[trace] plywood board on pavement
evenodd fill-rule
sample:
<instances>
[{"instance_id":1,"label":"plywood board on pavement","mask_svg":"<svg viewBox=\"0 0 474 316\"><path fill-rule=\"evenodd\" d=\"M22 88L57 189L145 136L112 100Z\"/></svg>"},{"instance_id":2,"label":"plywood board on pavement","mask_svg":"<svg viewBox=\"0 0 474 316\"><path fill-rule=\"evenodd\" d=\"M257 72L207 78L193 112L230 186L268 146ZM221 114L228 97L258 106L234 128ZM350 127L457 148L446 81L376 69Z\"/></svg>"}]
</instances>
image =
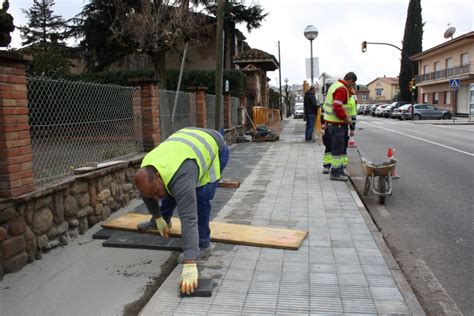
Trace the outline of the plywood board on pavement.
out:
<instances>
[{"instance_id":1,"label":"plywood board on pavement","mask_svg":"<svg viewBox=\"0 0 474 316\"><path fill-rule=\"evenodd\" d=\"M262 247L277 248L283 249L296 250L300 247L308 232L306 231L289 229L233 224L212 221L210 222L211 234L211 240L217 242L229 243ZM150 220L150 215L135 213L127 213L117 218L106 221L102 225L103 228L131 231L137 231L137 224L142 221ZM172 228L170 234L172 236L181 236L181 227L179 219L172 217ZM150 230L148 232L157 234L157 230Z\"/></svg>"}]
</instances>

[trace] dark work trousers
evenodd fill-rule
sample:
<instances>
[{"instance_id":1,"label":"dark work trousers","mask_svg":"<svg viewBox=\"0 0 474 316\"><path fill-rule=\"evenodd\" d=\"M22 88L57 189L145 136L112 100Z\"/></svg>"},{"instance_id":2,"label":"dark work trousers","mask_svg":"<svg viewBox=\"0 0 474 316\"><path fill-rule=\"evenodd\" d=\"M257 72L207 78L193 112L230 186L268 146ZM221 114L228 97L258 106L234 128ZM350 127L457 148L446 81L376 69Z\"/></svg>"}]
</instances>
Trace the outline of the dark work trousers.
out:
<instances>
[{"instance_id":1,"label":"dark work trousers","mask_svg":"<svg viewBox=\"0 0 474 316\"><path fill-rule=\"evenodd\" d=\"M331 143L331 137L330 137L328 129L326 128L324 133L322 137L323 143L325 147L325 149L323 159L323 166L326 167L330 167L332 162L332 157L331 152L332 148Z\"/></svg>"},{"instance_id":2,"label":"dark work trousers","mask_svg":"<svg viewBox=\"0 0 474 316\"><path fill-rule=\"evenodd\" d=\"M345 130L345 137L344 146L344 150L343 154L346 155L347 155L347 150L350 136L349 138L349 129L348 124L344 124Z\"/></svg>"},{"instance_id":3,"label":"dark work trousers","mask_svg":"<svg viewBox=\"0 0 474 316\"><path fill-rule=\"evenodd\" d=\"M343 174L343 158L344 152L345 136L347 133L347 124L343 124L339 125L328 124L328 128L329 134L331 141L331 153L332 157L331 170L331 175L338 176Z\"/></svg>"},{"instance_id":4,"label":"dark work trousers","mask_svg":"<svg viewBox=\"0 0 474 316\"><path fill-rule=\"evenodd\" d=\"M307 114L306 117L305 139L307 141L312 140L313 138L314 126L315 124L316 114Z\"/></svg>"},{"instance_id":5,"label":"dark work trousers","mask_svg":"<svg viewBox=\"0 0 474 316\"><path fill-rule=\"evenodd\" d=\"M214 197L218 185L218 181L215 182L206 184L206 185L196 188L198 221L199 243L199 248L205 248L209 247L210 241L210 230L209 225L211 210L211 201ZM176 206L176 200L172 197L168 197L168 198L161 200L161 206L157 208L158 203L154 198L148 199L143 198L144 202L151 214L155 217L160 211L156 212L150 210L160 210L164 220L169 222L173 214L173 212ZM229 148L226 144L223 149L219 153L221 174L227 164L229 159Z\"/></svg>"}]
</instances>

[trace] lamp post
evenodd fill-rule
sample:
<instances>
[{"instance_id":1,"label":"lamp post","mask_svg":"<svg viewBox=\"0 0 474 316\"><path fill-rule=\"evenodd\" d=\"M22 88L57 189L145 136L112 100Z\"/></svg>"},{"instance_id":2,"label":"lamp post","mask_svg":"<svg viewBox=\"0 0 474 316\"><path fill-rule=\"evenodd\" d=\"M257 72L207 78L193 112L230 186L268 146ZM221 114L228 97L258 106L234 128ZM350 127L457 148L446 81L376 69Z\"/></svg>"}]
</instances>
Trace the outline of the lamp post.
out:
<instances>
[{"instance_id":1,"label":"lamp post","mask_svg":"<svg viewBox=\"0 0 474 316\"><path fill-rule=\"evenodd\" d=\"M290 103L288 99L288 80L289 82L288 78L286 78L284 79L285 83L285 92L286 96L285 100L287 111L287 117L291 116L290 115Z\"/></svg>"},{"instance_id":2,"label":"lamp post","mask_svg":"<svg viewBox=\"0 0 474 316\"><path fill-rule=\"evenodd\" d=\"M317 37L319 33L316 27L312 25L308 25L305 29L304 31L304 35L310 42L310 59L311 79L311 84L313 84L313 48L312 41L317 38Z\"/></svg>"}]
</instances>

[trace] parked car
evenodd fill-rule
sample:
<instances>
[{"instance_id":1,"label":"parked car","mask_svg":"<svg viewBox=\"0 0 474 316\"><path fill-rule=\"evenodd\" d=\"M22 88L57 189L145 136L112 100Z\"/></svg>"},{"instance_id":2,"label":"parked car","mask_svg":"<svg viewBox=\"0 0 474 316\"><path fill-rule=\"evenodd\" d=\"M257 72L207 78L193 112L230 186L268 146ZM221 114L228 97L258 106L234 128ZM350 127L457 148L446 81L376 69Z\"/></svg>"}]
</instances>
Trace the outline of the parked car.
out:
<instances>
[{"instance_id":1,"label":"parked car","mask_svg":"<svg viewBox=\"0 0 474 316\"><path fill-rule=\"evenodd\" d=\"M365 109L365 105L363 104L358 104L357 107L357 114L359 115L363 114Z\"/></svg>"},{"instance_id":2,"label":"parked car","mask_svg":"<svg viewBox=\"0 0 474 316\"><path fill-rule=\"evenodd\" d=\"M382 117L387 118L391 117L391 115L392 109L396 106L392 104L389 105L383 108L381 115Z\"/></svg>"},{"instance_id":3,"label":"parked car","mask_svg":"<svg viewBox=\"0 0 474 316\"><path fill-rule=\"evenodd\" d=\"M386 107L390 105L391 104L382 104L377 107L376 108L374 112L374 116L378 117L382 117L382 112Z\"/></svg>"},{"instance_id":4,"label":"parked car","mask_svg":"<svg viewBox=\"0 0 474 316\"><path fill-rule=\"evenodd\" d=\"M304 114L304 107L303 103L296 103L295 106L294 115L294 119L301 118L303 118Z\"/></svg>"},{"instance_id":5,"label":"parked car","mask_svg":"<svg viewBox=\"0 0 474 316\"><path fill-rule=\"evenodd\" d=\"M390 106L390 107L384 109L383 113L383 117L391 117L393 118L394 111L404 105L409 104L410 104L410 102L404 101L394 101Z\"/></svg>"},{"instance_id":6,"label":"parked car","mask_svg":"<svg viewBox=\"0 0 474 316\"><path fill-rule=\"evenodd\" d=\"M370 113L370 109L371 111L372 104L366 104L364 109L364 113L362 114L367 115L371 114Z\"/></svg>"},{"instance_id":7,"label":"parked car","mask_svg":"<svg viewBox=\"0 0 474 316\"><path fill-rule=\"evenodd\" d=\"M430 104L415 104L413 114L415 120L428 119L449 119L452 117L452 113L448 110L444 109L440 109ZM411 104L406 109L402 110L401 115L401 119L411 119Z\"/></svg>"},{"instance_id":8,"label":"parked car","mask_svg":"<svg viewBox=\"0 0 474 316\"><path fill-rule=\"evenodd\" d=\"M402 120L402 114L403 112L407 112L408 107L409 108L411 109L411 104L406 104L397 108L392 111L392 118L396 119L397 118L401 120Z\"/></svg>"},{"instance_id":9,"label":"parked car","mask_svg":"<svg viewBox=\"0 0 474 316\"><path fill-rule=\"evenodd\" d=\"M371 116L375 116L375 111L377 107L381 105L382 104L375 104L371 106L370 110L370 114Z\"/></svg>"}]
</instances>

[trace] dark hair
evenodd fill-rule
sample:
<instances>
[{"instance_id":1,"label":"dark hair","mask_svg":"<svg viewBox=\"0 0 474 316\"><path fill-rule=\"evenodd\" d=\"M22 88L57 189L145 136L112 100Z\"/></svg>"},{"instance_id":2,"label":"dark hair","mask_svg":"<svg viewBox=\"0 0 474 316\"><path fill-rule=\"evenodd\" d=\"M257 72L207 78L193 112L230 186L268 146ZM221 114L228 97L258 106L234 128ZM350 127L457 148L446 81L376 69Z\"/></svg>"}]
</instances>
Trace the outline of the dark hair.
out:
<instances>
[{"instance_id":1,"label":"dark hair","mask_svg":"<svg viewBox=\"0 0 474 316\"><path fill-rule=\"evenodd\" d=\"M346 80L344 81L351 80L355 82L357 81L357 77L355 73L353 72L349 72L344 76L344 80Z\"/></svg>"}]
</instances>

